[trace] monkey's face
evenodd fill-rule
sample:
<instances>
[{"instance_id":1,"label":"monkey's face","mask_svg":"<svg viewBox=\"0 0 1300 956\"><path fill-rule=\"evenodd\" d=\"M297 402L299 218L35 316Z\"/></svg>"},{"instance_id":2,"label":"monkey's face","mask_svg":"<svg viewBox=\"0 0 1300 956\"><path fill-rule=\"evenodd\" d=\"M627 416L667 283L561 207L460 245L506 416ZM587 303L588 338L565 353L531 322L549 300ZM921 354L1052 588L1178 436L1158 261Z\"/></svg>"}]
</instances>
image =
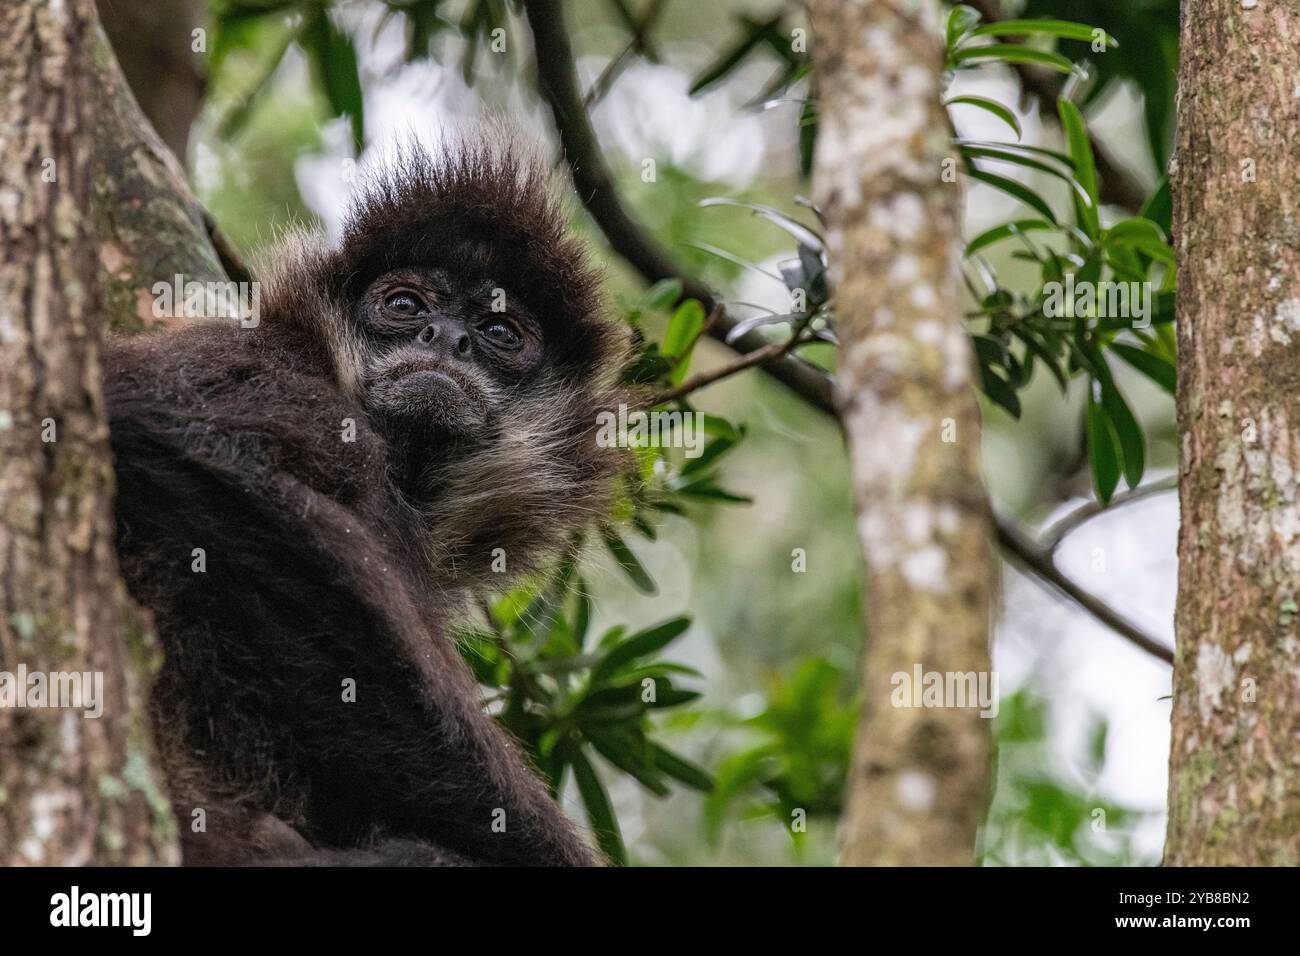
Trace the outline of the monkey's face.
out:
<instances>
[{"instance_id":1,"label":"monkey's face","mask_svg":"<svg viewBox=\"0 0 1300 956\"><path fill-rule=\"evenodd\" d=\"M448 271L434 268L406 268L385 273L372 282L360 299L358 321L369 351L364 386L367 407L391 424L421 433L470 438L488 428L502 402L541 365L543 356L542 325L503 287L490 279L453 277Z\"/></svg>"}]
</instances>

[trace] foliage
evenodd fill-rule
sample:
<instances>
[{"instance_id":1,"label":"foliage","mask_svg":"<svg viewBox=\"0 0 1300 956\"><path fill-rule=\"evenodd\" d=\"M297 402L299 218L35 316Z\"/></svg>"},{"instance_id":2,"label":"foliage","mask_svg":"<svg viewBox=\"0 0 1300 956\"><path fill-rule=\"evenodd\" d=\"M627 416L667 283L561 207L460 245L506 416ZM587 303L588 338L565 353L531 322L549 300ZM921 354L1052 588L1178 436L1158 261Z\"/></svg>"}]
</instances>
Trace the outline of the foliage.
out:
<instances>
[{"instance_id":1,"label":"foliage","mask_svg":"<svg viewBox=\"0 0 1300 956\"><path fill-rule=\"evenodd\" d=\"M717 767L716 785L704 804L707 835L716 844L727 819L734 814L748 820L768 815L788 829L797 851L804 844L806 818L839 819L858 706L844 701L845 687L852 685L850 675L827 659L815 657L803 661L788 679L774 674L769 679L764 710L749 718L735 718L723 713L729 722L745 730L752 743L729 754Z\"/></svg>"},{"instance_id":2,"label":"foliage","mask_svg":"<svg viewBox=\"0 0 1300 956\"><path fill-rule=\"evenodd\" d=\"M1045 702L1024 690L1003 699L996 726L999 777L996 797L981 835L981 858L985 865L1153 865L1159 861L1142 857L1135 845L1132 828L1150 814L1100 798L1096 793L1096 781L1104 764L1109 728L1103 721L1093 720L1083 764L1074 771L1080 780L1071 780L1051 763Z\"/></svg>"},{"instance_id":3,"label":"foliage","mask_svg":"<svg viewBox=\"0 0 1300 956\"><path fill-rule=\"evenodd\" d=\"M982 390L989 400L1017 418L1021 411L1020 395L1041 365L1065 392L1072 377L1086 380L1085 428L1095 491L1099 499L1109 503L1122 474L1129 487L1137 487L1145 471L1145 436L1111 369L1112 355L1172 393L1174 370L1174 253L1166 238L1169 224L1168 187L1164 183L1141 212L1114 222L1104 221L1096 165L1084 117L1071 97L1080 87L1068 82L1056 105L1066 144L1065 152L1019 143L1021 130L1012 109L985 96L953 96L947 106L973 106L998 118L1016 138L1009 141L953 140L966 179L1005 193L1036 214L987 229L967 242L965 280L975 307L968 312ZM978 11L959 4L952 9L946 25L947 64L952 73L998 64L1024 64L1051 69L1076 79L1087 75L1087 67L1052 49L999 41L1013 35L1092 44L1101 60L1119 45L1113 36L1091 25L1050 19L1019 19L981 25ZM756 211L795 234L799 244L790 261L806 264L802 272L787 274L791 290L821 283L814 318L828 330L834 327L824 287L824 248L814 231L770 207L755 206ZM1009 240L1018 244L1011 258L1035 264L1039 281L1025 289L1003 281L980 253ZM1070 215L1061 215L1041 189L990 168L989 164L1051 179L1065 187L1070 200ZM730 56L696 82L716 83L739 62ZM790 315L759 318L758 323L790 321ZM735 50L748 52L757 44L740 43ZM813 273L806 267L820 258Z\"/></svg>"}]
</instances>

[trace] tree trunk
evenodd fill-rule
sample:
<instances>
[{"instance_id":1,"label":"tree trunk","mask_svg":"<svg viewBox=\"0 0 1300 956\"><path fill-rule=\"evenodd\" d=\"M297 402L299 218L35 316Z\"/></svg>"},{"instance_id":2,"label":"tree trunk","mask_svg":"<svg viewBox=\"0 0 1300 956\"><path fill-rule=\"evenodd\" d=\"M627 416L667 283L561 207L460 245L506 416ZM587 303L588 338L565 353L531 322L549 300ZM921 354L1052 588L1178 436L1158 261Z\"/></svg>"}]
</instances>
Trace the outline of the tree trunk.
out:
<instances>
[{"instance_id":1,"label":"tree trunk","mask_svg":"<svg viewBox=\"0 0 1300 956\"><path fill-rule=\"evenodd\" d=\"M837 394L851 455L859 531L867 568L868 643L863 680L865 706L855 745L844 822L844 862L851 864L955 865L971 863L989 792L991 731L977 701L945 696L942 707L917 706L911 685L917 670L949 679L961 674L996 691L990 674L991 522L979 470L980 428L968 339L962 324L958 271L960 191L941 179L942 162L950 155L950 128L940 100L942 61L937 2L927 0L909 5L817 0L812 4L813 52L820 91L820 128L814 179L819 203L826 217L841 350Z\"/></svg>"},{"instance_id":2,"label":"tree trunk","mask_svg":"<svg viewBox=\"0 0 1300 956\"><path fill-rule=\"evenodd\" d=\"M1300 865L1300 403L1300 150L1300 5L1266 2L1245 10L1239 0L1201 0L1183 7L1177 153L1173 181L1175 241L1178 252L1179 410L1181 515L1168 830L1165 860L1170 865Z\"/></svg>"},{"instance_id":3,"label":"tree trunk","mask_svg":"<svg viewBox=\"0 0 1300 956\"><path fill-rule=\"evenodd\" d=\"M92 100L91 123L82 133L93 138L93 233L97 242L102 297L112 331L134 333L168 322L153 315L154 283L172 283L176 274L197 282L222 281L227 278L223 260L209 238L203 211L189 189L181 166L142 113L125 80L103 30L93 31L93 72L87 91Z\"/></svg>"},{"instance_id":4,"label":"tree trunk","mask_svg":"<svg viewBox=\"0 0 1300 956\"><path fill-rule=\"evenodd\" d=\"M175 861L172 814L154 773L142 678L157 656L143 618L127 597L117 573L111 512L112 474L101 389L100 346L106 322L92 221L96 22L92 0L10 0L0 14L0 127L6 131L0 151L0 460L0 702L0 846L0 864L154 863ZM50 680L44 695L36 696L42 678Z\"/></svg>"},{"instance_id":5,"label":"tree trunk","mask_svg":"<svg viewBox=\"0 0 1300 956\"><path fill-rule=\"evenodd\" d=\"M202 55L195 47L206 50L211 37L206 27L200 27L205 7L203 0L98 0L99 14L123 74L149 122L169 149L184 163L191 128L200 110L206 86Z\"/></svg>"}]
</instances>

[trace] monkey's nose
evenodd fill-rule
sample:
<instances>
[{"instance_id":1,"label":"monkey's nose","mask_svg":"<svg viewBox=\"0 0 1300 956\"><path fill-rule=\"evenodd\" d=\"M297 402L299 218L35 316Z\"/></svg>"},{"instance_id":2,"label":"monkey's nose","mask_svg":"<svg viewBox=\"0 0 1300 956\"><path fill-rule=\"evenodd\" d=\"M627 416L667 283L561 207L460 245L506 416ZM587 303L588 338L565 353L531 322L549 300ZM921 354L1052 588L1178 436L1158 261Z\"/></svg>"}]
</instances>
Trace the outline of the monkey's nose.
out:
<instances>
[{"instance_id":1,"label":"monkey's nose","mask_svg":"<svg viewBox=\"0 0 1300 956\"><path fill-rule=\"evenodd\" d=\"M426 325L416 336L417 343L422 347L439 351L448 356L463 359L470 357L472 347L472 340L468 331L459 325L448 320L439 320Z\"/></svg>"}]
</instances>

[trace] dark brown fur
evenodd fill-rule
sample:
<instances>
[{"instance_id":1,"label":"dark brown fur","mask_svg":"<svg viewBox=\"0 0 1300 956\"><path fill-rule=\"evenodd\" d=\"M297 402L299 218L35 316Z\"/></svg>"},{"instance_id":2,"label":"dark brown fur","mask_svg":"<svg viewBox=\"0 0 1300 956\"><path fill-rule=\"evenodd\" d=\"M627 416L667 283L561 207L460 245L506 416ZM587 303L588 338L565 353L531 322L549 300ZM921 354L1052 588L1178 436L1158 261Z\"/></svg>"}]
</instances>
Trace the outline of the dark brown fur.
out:
<instances>
[{"instance_id":1,"label":"dark brown fur","mask_svg":"<svg viewBox=\"0 0 1300 956\"><path fill-rule=\"evenodd\" d=\"M500 150L464 146L435 161L415 150L365 190L338 249L304 234L293 238L267 275L260 327L246 331L228 323L115 342L108 351L106 390L118 480L118 547L131 593L153 610L166 657L151 704L187 862L582 864L595 859L512 744L480 707L477 689L448 636L449 623L473 593L508 583L489 570L492 548L504 547L512 576L539 566L605 505L620 456L595 444L596 411L610 402L623 337L603 316L596 279L538 167ZM481 437L403 449L366 409L363 378L366 345L356 325L356 305L371 279L396 267L435 265L460 274L511 275L544 329L546 361L502 403ZM396 478L395 461L417 461L414 484ZM356 681L356 702L343 703L344 679ZM206 572L191 570L195 548L205 551ZM356 441L341 440L347 419L355 421ZM492 829L497 809L505 810L505 833ZM195 832L196 808L206 813L206 832Z\"/></svg>"}]
</instances>

